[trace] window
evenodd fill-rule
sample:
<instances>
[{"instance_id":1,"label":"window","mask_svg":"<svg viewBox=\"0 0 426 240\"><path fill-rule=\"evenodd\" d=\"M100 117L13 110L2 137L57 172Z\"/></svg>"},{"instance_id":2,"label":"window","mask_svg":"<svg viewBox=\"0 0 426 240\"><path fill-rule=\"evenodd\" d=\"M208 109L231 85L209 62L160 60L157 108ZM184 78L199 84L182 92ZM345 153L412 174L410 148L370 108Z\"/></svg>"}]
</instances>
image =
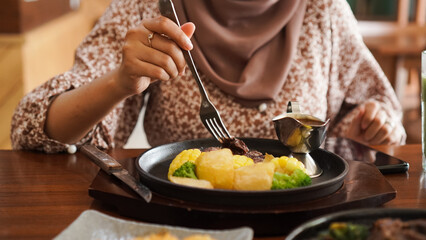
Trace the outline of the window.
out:
<instances>
[{"instance_id":1,"label":"window","mask_svg":"<svg viewBox=\"0 0 426 240\"><path fill-rule=\"evenodd\" d=\"M398 17L398 5L400 0L347 0L354 14L358 20L375 21L397 21ZM409 4L409 21L414 21L416 16L416 11L415 6L417 6L417 0L408 0Z\"/></svg>"}]
</instances>

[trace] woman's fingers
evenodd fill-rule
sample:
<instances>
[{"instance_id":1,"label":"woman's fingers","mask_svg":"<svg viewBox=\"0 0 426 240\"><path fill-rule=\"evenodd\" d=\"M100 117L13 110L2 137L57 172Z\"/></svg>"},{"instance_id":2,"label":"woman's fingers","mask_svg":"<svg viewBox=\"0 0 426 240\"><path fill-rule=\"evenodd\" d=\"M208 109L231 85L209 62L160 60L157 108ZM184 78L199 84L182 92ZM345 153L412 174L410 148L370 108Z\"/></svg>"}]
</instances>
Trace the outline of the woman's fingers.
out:
<instances>
[{"instance_id":1,"label":"woman's fingers","mask_svg":"<svg viewBox=\"0 0 426 240\"><path fill-rule=\"evenodd\" d=\"M119 78L117 79L123 87L123 89L128 89L130 94L138 93L147 88L146 84L151 82L156 79L163 80L168 80L176 77L185 70L186 63L181 49L188 50L192 49L192 44L189 39L192 35L195 29L195 24L189 23L182 25L182 29L169 19L163 17L159 17L154 19L144 19L140 25L131 29L127 32L122 51L123 56L121 65L119 69ZM146 77L153 79L148 81Z\"/></svg>"},{"instance_id":2,"label":"woman's fingers","mask_svg":"<svg viewBox=\"0 0 426 240\"><path fill-rule=\"evenodd\" d=\"M378 111L376 111L374 117L369 121L371 121L368 125L368 127L364 129L364 137L366 141L372 141L379 133L384 125L387 118L387 114L384 111L380 110Z\"/></svg>"},{"instance_id":3,"label":"woman's fingers","mask_svg":"<svg viewBox=\"0 0 426 240\"><path fill-rule=\"evenodd\" d=\"M170 76L166 70L162 67L152 64L148 62L140 61L138 61L132 66L135 67L134 71L141 72L143 72L145 77L146 76L149 77L153 79L165 80L169 80L170 78Z\"/></svg>"},{"instance_id":4,"label":"woman's fingers","mask_svg":"<svg viewBox=\"0 0 426 240\"><path fill-rule=\"evenodd\" d=\"M364 108L360 107L362 108L359 108L357 115L353 118L351 122L347 132L346 133L346 137L353 139L357 141L362 141L362 135L361 124L362 118L364 114Z\"/></svg>"},{"instance_id":5,"label":"woman's fingers","mask_svg":"<svg viewBox=\"0 0 426 240\"><path fill-rule=\"evenodd\" d=\"M145 90L153 80L159 79L160 80L170 80L170 75L165 69L165 67L161 67L150 62L139 59L139 55L147 52L147 47L138 41L127 41L123 46L123 59L119 69L119 74L117 79L120 83L119 84L129 95L137 94ZM168 64L172 66L173 69L174 64ZM174 72L177 73L176 66Z\"/></svg>"},{"instance_id":6,"label":"woman's fingers","mask_svg":"<svg viewBox=\"0 0 426 240\"><path fill-rule=\"evenodd\" d=\"M368 128L373 121L377 114L380 108L381 107L379 103L375 101L370 101L366 103L365 103L364 107L365 111L361 124L361 128L364 130Z\"/></svg>"},{"instance_id":7,"label":"woman's fingers","mask_svg":"<svg viewBox=\"0 0 426 240\"><path fill-rule=\"evenodd\" d=\"M193 33L195 32L195 28L196 28L194 24L192 22L188 22L186 23L182 25L181 26L181 30L189 37L187 38L192 38Z\"/></svg>"},{"instance_id":8,"label":"woman's fingers","mask_svg":"<svg viewBox=\"0 0 426 240\"><path fill-rule=\"evenodd\" d=\"M365 113L363 117L362 125L363 133L363 140L373 145L385 144L389 144L395 142L391 139L395 134L395 128L392 123L392 121L387 114L382 108L378 102L372 101L365 104Z\"/></svg>"},{"instance_id":9,"label":"woman's fingers","mask_svg":"<svg viewBox=\"0 0 426 240\"><path fill-rule=\"evenodd\" d=\"M160 18L143 20L141 25L135 30L133 35L142 43L149 48L139 52L138 56L140 60L149 62L155 65L162 67L167 71L171 78L175 78L179 73L183 73L186 65L185 59L184 59L181 47L177 41L181 40L181 46L183 41L190 41L189 39L193 34L195 30L195 25L192 23L186 23L180 28L173 22L171 20L164 17L158 17ZM163 54L153 51L153 49L162 52ZM172 62L174 62L175 68L172 63ZM192 43L191 48L192 50Z\"/></svg>"},{"instance_id":10,"label":"woman's fingers","mask_svg":"<svg viewBox=\"0 0 426 240\"><path fill-rule=\"evenodd\" d=\"M392 123L392 119L389 118L387 114L378 102L371 101L359 107L359 111L352 121L346 134L347 137L364 143L373 145L386 144L393 144L398 142L397 140L398 132L396 131L396 127Z\"/></svg>"},{"instance_id":11,"label":"woman's fingers","mask_svg":"<svg viewBox=\"0 0 426 240\"><path fill-rule=\"evenodd\" d=\"M163 80L167 80L170 78L176 78L180 72L182 72L185 66L185 62L181 52L178 52L173 54L169 53L165 53L157 49L151 48L145 48L141 51L136 52L137 58L142 61L148 63L155 65L163 69L168 73L169 77L168 79L160 79ZM171 48L170 51L174 51Z\"/></svg>"},{"instance_id":12,"label":"woman's fingers","mask_svg":"<svg viewBox=\"0 0 426 240\"><path fill-rule=\"evenodd\" d=\"M195 25L189 22L184 24L179 28L176 24L169 19L164 17L158 17L160 18L146 20L141 23L149 32L154 32L154 37L151 42L151 46L156 49L170 56L171 56L177 67L179 73L183 73L185 68L186 64L185 60L183 56L182 49L187 50L191 50L193 46L189 38L192 37L195 30Z\"/></svg>"},{"instance_id":13,"label":"woman's fingers","mask_svg":"<svg viewBox=\"0 0 426 240\"><path fill-rule=\"evenodd\" d=\"M153 33L153 37L150 44L147 41L146 37L150 34L149 30L145 29L144 28L145 34L139 34L135 36L144 46L140 46L143 48L138 52L138 57L140 60L149 62L158 66L163 67L169 74L173 78L177 77L178 74L183 72L185 68L186 64L182 51L177 45L176 43L166 37L162 36L163 35ZM150 46L146 45L149 44Z\"/></svg>"},{"instance_id":14,"label":"woman's fingers","mask_svg":"<svg viewBox=\"0 0 426 240\"><path fill-rule=\"evenodd\" d=\"M369 140L370 144L376 145L383 144L389 144L391 141L392 132L394 131L394 127L389 124L386 123L381 126L381 127L374 137Z\"/></svg>"},{"instance_id":15,"label":"woman's fingers","mask_svg":"<svg viewBox=\"0 0 426 240\"><path fill-rule=\"evenodd\" d=\"M145 76L154 77L163 80L169 80L170 76L164 69L156 65L146 61L141 61L139 56L147 53L149 49L138 41L134 41L128 40L122 48L123 52L123 59L121 68L126 72L128 76L137 76L135 77Z\"/></svg>"},{"instance_id":16,"label":"woman's fingers","mask_svg":"<svg viewBox=\"0 0 426 240\"><path fill-rule=\"evenodd\" d=\"M125 46L129 47L123 47L123 53L125 54L124 61L131 60L128 58L136 58L143 62L151 64L159 67L165 70L168 75L168 79L156 69L147 69L151 72L154 72L158 74L152 74L146 73L146 68L140 68L139 72L141 76L155 75L162 76L158 79L166 80L177 77L179 73L183 72L185 65L185 61L181 49L172 40L150 31L142 26L129 30L126 37L126 42ZM151 39L148 39L151 33L152 35Z\"/></svg>"},{"instance_id":17,"label":"woman's fingers","mask_svg":"<svg viewBox=\"0 0 426 240\"><path fill-rule=\"evenodd\" d=\"M189 37L185 33L185 32L171 20L162 16L157 18L144 20L142 21L142 25L147 29L152 32L162 34L166 36L172 40L181 48L185 50L191 50L193 47ZM189 30L191 24L185 25L185 30Z\"/></svg>"}]
</instances>

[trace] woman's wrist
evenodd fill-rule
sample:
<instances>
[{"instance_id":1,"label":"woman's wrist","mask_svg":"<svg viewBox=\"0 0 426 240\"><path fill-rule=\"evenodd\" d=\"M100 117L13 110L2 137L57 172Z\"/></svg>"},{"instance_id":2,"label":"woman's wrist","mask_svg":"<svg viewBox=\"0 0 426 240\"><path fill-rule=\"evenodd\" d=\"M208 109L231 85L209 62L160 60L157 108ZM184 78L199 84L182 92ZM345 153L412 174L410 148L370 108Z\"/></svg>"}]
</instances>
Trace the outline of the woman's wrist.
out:
<instances>
[{"instance_id":1,"label":"woman's wrist","mask_svg":"<svg viewBox=\"0 0 426 240\"><path fill-rule=\"evenodd\" d=\"M61 94L52 102L49 108L46 121L45 130L48 136L59 141L66 143L74 143L78 141L88 133L93 126L104 118L115 106L126 98L131 95L122 89L118 83L117 78L117 72L115 70L80 87Z\"/></svg>"},{"instance_id":2,"label":"woman's wrist","mask_svg":"<svg viewBox=\"0 0 426 240\"><path fill-rule=\"evenodd\" d=\"M113 94L119 98L123 99L140 93L147 89L150 83L150 77L140 77L137 79L130 79L133 77L127 76L123 76L119 67L108 74L106 77L114 92Z\"/></svg>"},{"instance_id":3,"label":"woman's wrist","mask_svg":"<svg viewBox=\"0 0 426 240\"><path fill-rule=\"evenodd\" d=\"M135 94L131 89L125 87L120 80L120 78L119 69L117 68L104 77L106 78L107 89L111 96L120 101Z\"/></svg>"}]
</instances>

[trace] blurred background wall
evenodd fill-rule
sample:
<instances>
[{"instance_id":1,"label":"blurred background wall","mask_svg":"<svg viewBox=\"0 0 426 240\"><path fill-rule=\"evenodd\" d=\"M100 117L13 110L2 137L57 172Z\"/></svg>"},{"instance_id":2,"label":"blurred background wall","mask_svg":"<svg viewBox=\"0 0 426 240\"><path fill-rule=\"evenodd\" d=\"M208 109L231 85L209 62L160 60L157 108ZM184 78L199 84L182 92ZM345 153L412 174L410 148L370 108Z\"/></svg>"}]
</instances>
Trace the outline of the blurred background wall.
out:
<instances>
[{"instance_id":1,"label":"blurred background wall","mask_svg":"<svg viewBox=\"0 0 426 240\"><path fill-rule=\"evenodd\" d=\"M20 99L29 91L55 75L70 69L73 63L74 50L90 30L109 4L110 0L0 0L0 108L0 149L10 149L10 143L9 139L11 118L13 112Z\"/></svg>"},{"instance_id":2,"label":"blurred background wall","mask_svg":"<svg viewBox=\"0 0 426 240\"><path fill-rule=\"evenodd\" d=\"M24 94L55 75L67 70L72 66L74 52L76 48L104 11L109 4L111 0L0 0L0 117L0 149L10 149L10 143L9 139L11 116L17 104ZM420 55L421 50L426 49L426 29L425 22L426 0L347 0L359 22L359 28L367 45L379 62L397 94L404 108L404 122L409 136L408 143L420 143L420 107L419 93ZM126 147L144 147L148 146L140 123L138 124Z\"/></svg>"}]
</instances>

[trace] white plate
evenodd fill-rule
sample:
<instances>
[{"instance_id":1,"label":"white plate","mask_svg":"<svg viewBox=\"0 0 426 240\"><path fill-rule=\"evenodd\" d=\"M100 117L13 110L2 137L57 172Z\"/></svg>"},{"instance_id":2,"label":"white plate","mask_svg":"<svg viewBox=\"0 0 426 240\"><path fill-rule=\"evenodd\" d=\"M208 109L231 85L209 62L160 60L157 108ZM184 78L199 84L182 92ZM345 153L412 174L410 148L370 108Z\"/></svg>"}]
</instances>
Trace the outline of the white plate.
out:
<instances>
[{"instance_id":1,"label":"white plate","mask_svg":"<svg viewBox=\"0 0 426 240\"><path fill-rule=\"evenodd\" d=\"M86 240L129 240L135 237L147 235L151 233L156 233L165 230L180 238L195 234L208 234L218 240L251 240L253 237L253 230L247 227L243 227L235 229L225 230L214 230L192 229L180 227L176 227L165 225L150 224L124 220L112 217L94 210L85 210L79 217L57 236L53 239L58 240L73 240L77 239Z\"/></svg>"}]
</instances>

